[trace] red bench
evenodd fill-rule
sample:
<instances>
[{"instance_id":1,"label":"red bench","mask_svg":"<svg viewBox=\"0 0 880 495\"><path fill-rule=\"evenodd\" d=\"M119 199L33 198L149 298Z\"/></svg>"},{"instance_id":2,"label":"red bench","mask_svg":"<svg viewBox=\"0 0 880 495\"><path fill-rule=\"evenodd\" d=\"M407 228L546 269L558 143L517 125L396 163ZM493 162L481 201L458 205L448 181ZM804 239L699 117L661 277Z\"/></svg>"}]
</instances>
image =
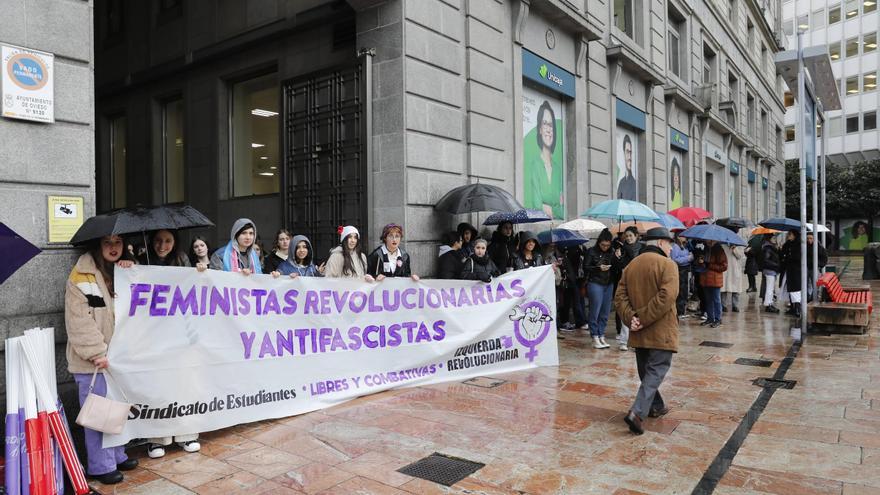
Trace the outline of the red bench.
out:
<instances>
[{"instance_id":1,"label":"red bench","mask_svg":"<svg viewBox=\"0 0 880 495\"><path fill-rule=\"evenodd\" d=\"M808 321L818 328L824 328L834 331L843 331L849 333L853 330L864 334L868 326L873 307L872 293L869 286L851 287L842 286L836 274L828 272L822 275L817 281L817 285L820 289L819 301L808 304Z\"/></svg>"},{"instance_id":2,"label":"red bench","mask_svg":"<svg viewBox=\"0 0 880 495\"><path fill-rule=\"evenodd\" d=\"M818 287L824 287L830 302L856 304L864 304L868 306L869 314L873 309L872 294L870 289L862 287L845 287L841 285L836 274L828 272L822 275L817 282Z\"/></svg>"}]
</instances>

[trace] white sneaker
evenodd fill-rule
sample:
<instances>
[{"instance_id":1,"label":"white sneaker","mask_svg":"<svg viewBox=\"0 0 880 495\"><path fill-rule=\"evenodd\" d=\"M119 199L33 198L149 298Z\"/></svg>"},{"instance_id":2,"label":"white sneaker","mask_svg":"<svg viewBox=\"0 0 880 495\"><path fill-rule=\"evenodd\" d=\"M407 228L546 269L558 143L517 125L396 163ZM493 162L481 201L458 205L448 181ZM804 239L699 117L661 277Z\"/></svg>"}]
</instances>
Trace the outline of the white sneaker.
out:
<instances>
[{"instance_id":1,"label":"white sneaker","mask_svg":"<svg viewBox=\"0 0 880 495\"><path fill-rule=\"evenodd\" d=\"M628 348L626 343L624 342L619 342L619 343L618 347L619 351L628 351Z\"/></svg>"},{"instance_id":2,"label":"white sneaker","mask_svg":"<svg viewBox=\"0 0 880 495\"><path fill-rule=\"evenodd\" d=\"M585 323L579 327L579 329L584 330L589 330L589 325L586 323Z\"/></svg>"},{"instance_id":3,"label":"white sneaker","mask_svg":"<svg viewBox=\"0 0 880 495\"><path fill-rule=\"evenodd\" d=\"M602 349L606 347L606 346L602 344L599 337L592 337L593 344L593 348L596 349Z\"/></svg>"},{"instance_id":4,"label":"white sneaker","mask_svg":"<svg viewBox=\"0 0 880 495\"><path fill-rule=\"evenodd\" d=\"M178 442L178 445L185 451L189 453L200 452L200 444L196 439L191 441L183 442Z\"/></svg>"},{"instance_id":5,"label":"white sneaker","mask_svg":"<svg viewBox=\"0 0 880 495\"><path fill-rule=\"evenodd\" d=\"M600 336L599 339L603 347L601 348L609 348L610 346L606 341L604 337L605 336Z\"/></svg>"},{"instance_id":6,"label":"white sneaker","mask_svg":"<svg viewBox=\"0 0 880 495\"><path fill-rule=\"evenodd\" d=\"M154 459L164 457L166 453L164 447L161 445L152 443L148 443L147 448L148 458Z\"/></svg>"}]
</instances>

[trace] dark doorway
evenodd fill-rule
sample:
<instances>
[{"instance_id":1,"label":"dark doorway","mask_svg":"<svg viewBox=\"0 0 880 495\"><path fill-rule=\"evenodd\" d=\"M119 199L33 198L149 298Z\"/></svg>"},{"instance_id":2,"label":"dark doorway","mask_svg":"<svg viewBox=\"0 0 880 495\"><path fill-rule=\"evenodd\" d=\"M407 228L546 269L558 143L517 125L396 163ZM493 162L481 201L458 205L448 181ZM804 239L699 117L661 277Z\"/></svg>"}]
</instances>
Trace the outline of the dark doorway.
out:
<instances>
[{"instance_id":1,"label":"dark doorway","mask_svg":"<svg viewBox=\"0 0 880 495\"><path fill-rule=\"evenodd\" d=\"M356 65L318 72L288 81L283 85L285 170L284 180L285 222L294 234L305 234L311 239L317 259L325 260L329 249L339 244L337 227L341 225L355 225L364 235L367 230L367 176L365 151L365 77L362 62Z\"/></svg>"}]
</instances>

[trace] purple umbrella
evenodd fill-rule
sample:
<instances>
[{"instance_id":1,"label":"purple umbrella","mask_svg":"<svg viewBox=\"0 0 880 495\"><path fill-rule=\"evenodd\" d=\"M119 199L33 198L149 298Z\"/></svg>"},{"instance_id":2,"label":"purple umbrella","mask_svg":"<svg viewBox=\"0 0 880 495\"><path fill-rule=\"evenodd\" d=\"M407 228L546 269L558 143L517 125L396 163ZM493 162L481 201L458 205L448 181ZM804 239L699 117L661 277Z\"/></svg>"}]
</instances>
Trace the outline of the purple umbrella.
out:
<instances>
[{"instance_id":1,"label":"purple umbrella","mask_svg":"<svg viewBox=\"0 0 880 495\"><path fill-rule=\"evenodd\" d=\"M0 285L11 276L11 275L32 258L41 252L41 250L20 236L0 221Z\"/></svg>"}]
</instances>

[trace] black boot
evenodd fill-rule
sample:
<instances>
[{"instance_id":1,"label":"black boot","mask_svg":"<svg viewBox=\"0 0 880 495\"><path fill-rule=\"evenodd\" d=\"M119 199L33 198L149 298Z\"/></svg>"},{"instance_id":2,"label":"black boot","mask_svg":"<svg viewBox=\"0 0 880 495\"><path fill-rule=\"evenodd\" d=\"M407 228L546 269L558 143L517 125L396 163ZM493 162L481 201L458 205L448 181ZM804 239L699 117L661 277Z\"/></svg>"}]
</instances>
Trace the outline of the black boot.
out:
<instances>
[{"instance_id":1,"label":"black boot","mask_svg":"<svg viewBox=\"0 0 880 495\"><path fill-rule=\"evenodd\" d=\"M801 318L801 303L794 303L792 304L794 312L793 316L797 318Z\"/></svg>"}]
</instances>

